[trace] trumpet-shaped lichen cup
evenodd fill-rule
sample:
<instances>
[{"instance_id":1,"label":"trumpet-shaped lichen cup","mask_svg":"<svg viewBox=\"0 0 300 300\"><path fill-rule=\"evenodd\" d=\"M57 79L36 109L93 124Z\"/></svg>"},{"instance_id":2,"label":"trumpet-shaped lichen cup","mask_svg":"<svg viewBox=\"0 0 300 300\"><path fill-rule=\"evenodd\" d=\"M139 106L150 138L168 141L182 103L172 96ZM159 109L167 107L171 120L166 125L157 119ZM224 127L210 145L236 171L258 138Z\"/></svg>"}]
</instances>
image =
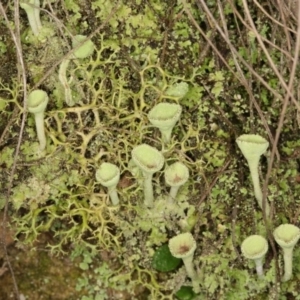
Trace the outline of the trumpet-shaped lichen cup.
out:
<instances>
[{"instance_id":1,"label":"trumpet-shaped lichen cup","mask_svg":"<svg viewBox=\"0 0 300 300\"><path fill-rule=\"evenodd\" d=\"M284 266L284 274L282 280L283 282L287 281L291 278L292 274L293 262L293 250L300 237L300 230L297 226L290 224L284 224L279 226L274 230L273 235L275 240L283 250Z\"/></svg>"},{"instance_id":2,"label":"trumpet-shaped lichen cup","mask_svg":"<svg viewBox=\"0 0 300 300\"><path fill-rule=\"evenodd\" d=\"M191 233L187 232L186 233L182 233L174 237L169 240L169 248L172 255L177 258L181 258L183 261L188 275L191 279L195 279L196 277L196 273L193 265L193 261L194 253L196 249L196 242L194 238Z\"/></svg>"},{"instance_id":3,"label":"trumpet-shaped lichen cup","mask_svg":"<svg viewBox=\"0 0 300 300\"><path fill-rule=\"evenodd\" d=\"M42 27L40 19L40 1L38 0L30 0L24 1L26 0L21 0L20 3L20 7L24 9L26 12L29 23L34 35L37 36L38 36L40 31Z\"/></svg>"},{"instance_id":4,"label":"trumpet-shaped lichen cup","mask_svg":"<svg viewBox=\"0 0 300 300\"><path fill-rule=\"evenodd\" d=\"M263 236L257 235L252 235L248 237L242 242L241 249L243 254L246 258L254 260L258 277L263 277L263 260L268 250L268 245L267 241Z\"/></svg>"},{"instance_id":5,"label":"trumpet-shaped lichen cup","mask_svg":"<svg viewBox=\"0 0 300 300\"><path fill-rule=\"evenodd\" d=\"M116 188L120 178L120 172L119 168L115 165L110 163L102 163L99 168L96 172L96 180L102 185L108 188L108 193L110 198L113 205L118 205L119 203L119 199Z\"/></svg>"},{"instance_id":6,"label":"trumpet-shaped lichen cup","mask_svg":"<svg viewBox=\"0 0 300 300\"><path fill-rule=\"evenodd\" d=\"M180 105L176 104L166 103L159 103L151 109L148 115L148 120L149 118L150 123L159 129L162 135L162 138L164 142L169 143L171 139L171 135L173 128L180 117L182 109Z\"/></svg>"},{"instance_id":7,"label":"trumpet-shaped lichen cup","mask_svg":"<svg viewBox=\"0 0 300 300\"><path fill-rule=\"evenodd\" d=\"M164 172L165 178L166 183L171 187L168 199L169 203L173 203L180 187L186 183L189 177L189 171L187 167L183 164L180 162L175 162L175 163L167 167Z\"/></svg>"},{"instance_id":8,"label":"trumpet-shaped lichen cup","mask_svg":"<svg viewBox=\"0 0 300 300\"><path fill-rule=\"evenodd\" d=\"M28 111L34 114L36 127L37 134L40 146L40 150L43 151L46 147L46 139L44 125L44 112L47 106L49 98L46 92L42 90L33 90L28 96L27 103L27 107Z\"/></svg>"},{"instance_id":9,"label":"trumpet-shaped lichen cup","mask_svg":"<svg viewBox=\"0 0 300 300\"><path fill-rule=\"evenodd\" d=\"M135 165L139 167L143 174L144 180L144 201L145 205L149 207L153 207L153 201L154 197L153 194L153 187L152 182L153 174L158 171L163 167L164 163L164 158L161 152L157 150L157 149L146 144L141 145L137 146L132 150L132 159Z\"/></svg>"},{"instance_id":10,"label":"trumpet-shaped lichen cup","mask_svg":"<svg viewBox=\"0 0 300 300\"><path fill-rule=\"evenodd\" d=\"M258 135L252 134L244 134L239 136L236 141L238 146L246 159L248 164L253 184L255 197L261 209L262 209L262 203L263 197L259 179L259 171L258 173L259 163L261 155L265 153L269 145L268 141L262 137ZM269 216L270 212L269 202L266 200L265 207L266 215Z\"/></svg>"},{"instance_id":11,"label":"trumpet-shaped lichen cup","mask_svg":"<svg viewBox=\"0 0 300 300\"><path fill-rule=\"evenodd\" d=\"M82 35L77 35L73 37L72 43L73 49L75 49L71 56L63 60L60 65L59 70L58 76L60 81L64 88L65 94L65 101L68 106L73 106L75 103L72 96L71 89L70 85L72 81L72 77L69 81L67 78L67 69L71 60L74 59L83 59L88 57L91 56L94 51L95 47L94 43L90 40L86 40L87 38L86 36Z\"/></svg>"}]
</instances>

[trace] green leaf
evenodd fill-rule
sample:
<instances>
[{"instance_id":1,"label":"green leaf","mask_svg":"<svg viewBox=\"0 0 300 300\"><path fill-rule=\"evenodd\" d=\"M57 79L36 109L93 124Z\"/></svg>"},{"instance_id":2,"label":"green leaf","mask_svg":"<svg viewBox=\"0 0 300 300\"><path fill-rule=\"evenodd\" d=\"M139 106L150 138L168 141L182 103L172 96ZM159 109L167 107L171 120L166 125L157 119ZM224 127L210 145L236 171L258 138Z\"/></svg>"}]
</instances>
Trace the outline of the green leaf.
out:
<instances>
[{"instance_id":1,"label":"green leaf","mask_svg":"<svg viewBox=\"0 0 300 300\"><path fill-rule=\"evenodd\" d=\"M211 92L217 97L221 94L222 91L223 93L223 83L219 81L215 83L213 88L212 88Z\"/></svg>"},{"instance_id":2,"label":"green leaf","mask_svg":"<svg viewBox=\"0 0 300 300\"><path fill-rule=\"evenodd\" d=\"M152 259L152 267L157 270L163 272L168 272L177 269L180 264L181 264L182 260L177 258L173 257L169 249L168 244L164 244L157 249Z\"/></svg>"},{"instance_id":3,"label":"green leaf","mask_svg":"<svg viewBox=\"0 0 300 300\"><path fill-rule=\"evenodd\" d=\"M180 100L180 104L182 104L189 107L190 108L196 105L198 105L201 100L203 94L204 88L200 86L193 86L191 87L190 87L187 93L184 98Z\"/></svg>"},{"instance_id":4,"label":"green leaf","mask_svg":"<svg viewBox=\"0 0 300 300\"><path fill-rule=\"evenodd\" d=\"M14 149L12 148L6 147L2 150L1 151L0 160L0 164L5 164L6 169L7 168L10 168L12 166L14 159Z\"/></svg>"},{"instance_id":5,"label":"green leaf","mask_svg":"<svg viewBox=\"0 0 300 300\"><path fill-rule=\"evenodd\" d=\"M83 262L79 264L79 267L83 270L88 270L89 268L89 267L88 263L84 262Z\"/></svg>"},{"instance_id":6,"label":"green leaf","mask_svg":"<svg viewBox=\"0 0 300 300\"><path fill-rule=\"evenodd\" d=\"M178 299L183 300L190 300L195 299L196 295L193 290L191 286L182 286L176 293L175 295Z\"/></svg>"}]
</instances>

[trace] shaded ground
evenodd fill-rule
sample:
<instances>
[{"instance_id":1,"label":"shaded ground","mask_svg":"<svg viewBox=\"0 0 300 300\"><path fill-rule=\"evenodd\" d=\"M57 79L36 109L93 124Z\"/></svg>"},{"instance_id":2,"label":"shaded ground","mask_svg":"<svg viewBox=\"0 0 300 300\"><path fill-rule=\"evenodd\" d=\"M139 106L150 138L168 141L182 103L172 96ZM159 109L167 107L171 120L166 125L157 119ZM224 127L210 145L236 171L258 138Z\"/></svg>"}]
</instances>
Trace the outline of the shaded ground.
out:
<instances>
[{"instance_id":1,"label":"shaded ground","mask_svg":"<svg viewBox=\"0 0 300 300\"><path fill-rule=\"evenodd\" d=\"M39 300L45 299L46 300L64 300L68 299L73 300L78 300L83 293L77 292L75 288L78 278L82 271L76 266L78 261L72 261L66 257L54 257L44 248L47 244L50 237L44 234L33 247L26 247L21 245L17 248L15 243L11 243L8 247L9 257L16 281L18 284L20 294L24 295L26 299ZM4 262L3 255L0 259L0 264L2 263L0 282L0 300L14 299L12 291L14 290L12 278L7 266Z\"/></svg>"}]
</instances>

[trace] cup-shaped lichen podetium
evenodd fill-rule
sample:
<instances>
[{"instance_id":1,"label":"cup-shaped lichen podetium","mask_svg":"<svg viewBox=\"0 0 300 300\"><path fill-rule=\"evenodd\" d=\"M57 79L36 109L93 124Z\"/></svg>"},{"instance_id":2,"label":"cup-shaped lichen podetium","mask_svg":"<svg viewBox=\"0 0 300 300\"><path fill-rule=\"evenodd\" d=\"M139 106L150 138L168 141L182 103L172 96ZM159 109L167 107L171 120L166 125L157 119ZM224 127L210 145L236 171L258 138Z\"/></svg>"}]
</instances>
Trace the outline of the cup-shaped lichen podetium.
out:
<instances>
[{"instance_id":1,"label":"cup-shaped lichen podetium","mask_svg":"<svg viewBox=\"0 0 300 300\"><path fill-rule=\"evenodd\" d=\"M146 206L151 207L153 206L153 193L152 178L154 173L158 171L163 167L164 163L164 158L161 152L154 148L146 144L141 145L137 146L132 150L132 159L135 164L140 168L143 174L144 180L144 202Z\"/></svg>"},{"instance_id":2,"label":"cup-shaped lichen podetium","mask_svg":"<svg viewBox=\"0 0 300 300\"><path fill-rule=\"evenodd\" d=\"M34 114L37 134L40 146L40 150L42 151L45 149L46 145L46 139L44 127L44 112L46 108L48 101L48 96L46 92L42 90L33 90L29 95L27 101L27 107L28 111Z\"/></svg>"},{"instance_id":3,"label":"cup-shaped lichen podetium","mask_svg":"<svg viewBox=\"0 0 300 300\"><path fill-rule=\"evenodd\" d=\"M40 19L40 1L38 0L28 0L26 1L22 0L18 3L20 3L20 7L24 9L26 12L30 26L35 36L38 36L40 31L42 27Z\"/></svg>"},{"instance_id":4,"label":"cup-shaped lichen podetium","mask_svg":"<svg viewBox=\"0 0 300 300\"><path fill-rule=\"evenodd\" d=\"M65 100L68 106L73 106L75 103L72 96L70 84L72 80L72 77L69 81L67 78L67 69L69 65L71 59L83 59L88 57L92 55L95 49L95 46L91 40L87 40L86 41L87 37L83 35L77 35L73 37L72 43L73 49L75 49L71 56L64 59L61 63L59 69L58 77L64 89L65 93Z\"/></svg>"},{"instance_id":5,"label":"cup-shaped lichen podetium","mask_svg":"<svg viewBox=\"0 0 300 300\"><path fill-rule=\"evenodd\" d=\"M252 179L253 184L255 197L261 209L262 209L262 200L263 196L259 180L259 171L258 173L259 163L261 155L265 153L269 145L268 141L262 137L258 135L252 134L244 134L239 136L236 141L240 149L247 161L250 170L250 174ZM267 216L269 216L270 210L268 201L266 200L265 210Z\"/></svg>"},{"instance_id":6,"label":"cup-shaped lichen podetium","mask_svg":"<svg viewBox=\"0 0 300 300\"><path fill-rule=\"evenodd\" d=\"M102 163L96 172L96 180L102 185L108 188L108 193L113 205L117 205L119 204L119 200L116 188L120 178L120 172L119 168L115 165L110 163Z\"/></svg>"},{"instance_id":7,"label":"cup-shaped lichen podetium","mask_svg":"<svg viewBox=\"0 0 300 300\"><path fill-rule=\"evenodd\" d=\"M182 109L180 105L176 104L166 103L159 103L151 109L148 115L148 118L151 124L158 128L161 132L163 141L167 143L171 140L171 136L172 130L176 123L179 119L181 114Z\"/></svg>"},{"instance_id":8,"label":"cup-shaped lichen podetium","mask_svg":"<svg viewBox=\"0 0 300 300\"><path fill-rule=\"evenodd\" d=\"M267 240L263 237L259 235L252 235L248 237L242 242L241 249L243 254L246 258L254 260L256 267L257 275L260 277L264 276L263 275L263 259L268 250L268 245Z\"/></svg>"},{"instance_id":9,"label":"cup-shaped lichen podetium","mask_svg":"<svg viewBox=\"0 0 300 300\"><path fill-rule=\"evenodd\" d=\"M274 238L279 245L282 249L283 250L284 266L284 274L282 280L283 282L287 281L291 278L292 274L292 269L293 251L294 247L298 241L300 237L300 230L298 227L291 224L284 224L279 226L274 230L273 234Z\"/></svg>"},{"instance_id":10,"label":"cup-shaped lichen podetium","mask_svg":"<svg viewBox=\"0 0 300 300\"><path fill-rule=\"evenodd\" d=\"M164 174L166 183L171 186L168 202L173 203L178 191L180 187L181 186L186 183L189 177L189 171L187 167L183 164L179 162L176 162L166 168Z\"/></svg>"},{"instance_id":11,"label":"cup-shaped lichen podetium","mask_svg":"<svg viewBox=\"0 0 300 300\"><path fill-rule=\"evenodd\" d=\"M188 276L192 279L196 278L196 273L194 269L193 263L193 259L194 253L196 249L196 242L191 233L187 232L188 233L183 233L178 235L174 237L169 240L169 248L172 255L177 258L181 258L183 260Z\"/></svg>"}]
</instances>

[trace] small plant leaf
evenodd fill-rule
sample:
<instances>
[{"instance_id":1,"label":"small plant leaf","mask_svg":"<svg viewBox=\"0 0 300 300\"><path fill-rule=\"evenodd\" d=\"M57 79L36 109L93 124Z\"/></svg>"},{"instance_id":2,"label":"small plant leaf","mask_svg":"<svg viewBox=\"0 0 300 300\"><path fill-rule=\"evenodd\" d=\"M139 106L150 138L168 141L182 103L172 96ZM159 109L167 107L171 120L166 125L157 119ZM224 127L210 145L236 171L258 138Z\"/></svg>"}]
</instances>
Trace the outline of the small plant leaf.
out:
<instances>
[{"instance_id":1,"label":"small plant leaf","mask_svg":"<svg viewBox=\"0 0 300 300\"><path fill-rule=\"evenodd\" d=\"M154 254L152 261L152 267L157 270L163 272L168 272L177 269L180 264L181 264L182 260L174 257L172 255L167 244L164 244L158 248Z\"/></svg>"},{"instance_id":2,"label":"small plant leaf","mask_svg":"<svg viewBox=\"0 0 300 300\"><path fill-rule=\"evenodd\" d=\"M182 286L176 293L175 295L177 299L182 300L190 300L195 299L195 297L196 295L191 286Z\"/></svg>"}]
</instances>

